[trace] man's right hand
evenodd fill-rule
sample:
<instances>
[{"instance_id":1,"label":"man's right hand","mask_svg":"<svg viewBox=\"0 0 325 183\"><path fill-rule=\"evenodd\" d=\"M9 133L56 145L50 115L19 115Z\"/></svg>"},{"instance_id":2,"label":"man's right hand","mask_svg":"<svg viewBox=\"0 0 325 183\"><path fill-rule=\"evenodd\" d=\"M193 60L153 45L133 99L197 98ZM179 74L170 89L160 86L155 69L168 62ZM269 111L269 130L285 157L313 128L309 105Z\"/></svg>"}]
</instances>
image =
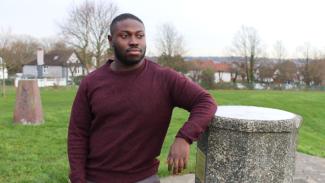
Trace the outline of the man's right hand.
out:
<instances>
[{"instance_id":1,"label":"man's right hand","mask_svg":"<svg viewBox=\"0 0 325 183\"><path fill-rule=\"evenodd\" d=\"M170 151L167 160L168 167L168 171L172 173L174 175L176 175L182 172L187 167L187 163L189 159L190 145L186 140L182 138L176 137L174 142L170 148Z\"/></svg>"}]
</instances>

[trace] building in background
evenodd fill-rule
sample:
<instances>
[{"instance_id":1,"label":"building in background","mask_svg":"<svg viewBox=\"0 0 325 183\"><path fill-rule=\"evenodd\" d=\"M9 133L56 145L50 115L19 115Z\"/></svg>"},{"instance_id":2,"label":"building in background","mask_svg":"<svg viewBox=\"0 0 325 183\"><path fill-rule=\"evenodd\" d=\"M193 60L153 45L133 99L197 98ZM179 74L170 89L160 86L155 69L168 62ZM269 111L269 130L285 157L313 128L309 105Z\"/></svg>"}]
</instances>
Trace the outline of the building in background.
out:
<instances>
[{"instance_id":1,"label":"building in background","mask_svg":"<svg viewBox=\"0 0 325 183\"><path fill-rule=\"evenodd\" d=\"M7 69L4 61L0 56L0 79L8 79L8 69Z\"/></svg>"},{"instance_id":2,"label":"building in background","mask_svg":"<svg viewBox=\"0 0 325 183\"><path fill-rule=\"evenodd\" d=\"M51 86L56 85L61 86L65 86L73 82L74 77L79 77L84 75L85 71L83 66L80 60L75 51L71 50L55 50L45 54L44 53L43 49L39 48L37 51L37 58L28 63L23 66L23 70L22 74L18 79L39 79L39 86ZM17 80L16 84L19 82Z\"/></svg>"}]
</instances>

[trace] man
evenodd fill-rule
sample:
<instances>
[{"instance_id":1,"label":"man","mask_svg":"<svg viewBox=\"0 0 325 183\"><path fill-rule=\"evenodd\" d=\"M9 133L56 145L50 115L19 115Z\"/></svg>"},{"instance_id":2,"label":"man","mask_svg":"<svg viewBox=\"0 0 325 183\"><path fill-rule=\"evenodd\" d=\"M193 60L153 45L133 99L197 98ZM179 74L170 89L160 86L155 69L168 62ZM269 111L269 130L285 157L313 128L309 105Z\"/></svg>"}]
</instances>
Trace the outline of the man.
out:
<instances>
[{"instance_id":1,"label":"man","mask_svg":"<svg viewBox=\"0 0 325 183\"><path fill-rule=\"evenodd\" d=\"M177 134L167 160L169 168L176 174L180 173L186 166L189 156L189 147L193 140L197 140L201 133L206 129L216 110L216 105L210 95L200 87L183 76L170 69L164 68L144 58L146 49L145 30L143 22L137 17L131 14L121 14L112 21L110 28L109 42L114 51L115 61L111 60L101 67L84 78L79 87L72 109L68 135L68 153L70 165L70 179L72 183L84 183L88 182L103 183L148 183L159 182L157 175L159 161L155 158L160 155L161 148L169 125L173 108L177 106L190 111L190 117Z\"/></svg>"}]
</instances>

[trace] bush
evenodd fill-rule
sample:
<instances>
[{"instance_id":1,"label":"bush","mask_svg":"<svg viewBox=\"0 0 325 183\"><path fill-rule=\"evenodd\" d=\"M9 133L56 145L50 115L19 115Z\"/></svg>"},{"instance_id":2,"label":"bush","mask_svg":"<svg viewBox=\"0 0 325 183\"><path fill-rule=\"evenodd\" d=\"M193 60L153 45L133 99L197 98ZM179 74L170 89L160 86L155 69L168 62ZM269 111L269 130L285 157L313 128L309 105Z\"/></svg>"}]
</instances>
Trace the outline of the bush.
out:
<instances>
[{"instance_id":1,"label":"bush","mask_svg":"<svg viewBox=\"0 0 325 183\"><path fill-rule=\"evenodd\" d=\"M85 76L77 76L73 78L73 83L76 85L80 85L81 81Z\"/></svg>"},{"instance_id":2,"label":"bush","mask_svg":"<svg viewBox=\"0 0 325 183\"><path fill-rule=\"evenodd\" d=\"M5 83L7 86L11 85L9 86L13 86L15 82L15 79L5 79ZM1 78L1 85L3 81Z\"/></svg>"},{"instance_id":3,"label":"bush","mask_svg":"<svg viewBox=\"0 0 325 183\"><path fill-rule=\"evenodd\" d=\"M204 71L203 69L201 76L201 80L200 84L203 88L208 89L215 89L216 87L214 72L213 70L209 69L205 69Z\"/></svg>"}]
</instances>

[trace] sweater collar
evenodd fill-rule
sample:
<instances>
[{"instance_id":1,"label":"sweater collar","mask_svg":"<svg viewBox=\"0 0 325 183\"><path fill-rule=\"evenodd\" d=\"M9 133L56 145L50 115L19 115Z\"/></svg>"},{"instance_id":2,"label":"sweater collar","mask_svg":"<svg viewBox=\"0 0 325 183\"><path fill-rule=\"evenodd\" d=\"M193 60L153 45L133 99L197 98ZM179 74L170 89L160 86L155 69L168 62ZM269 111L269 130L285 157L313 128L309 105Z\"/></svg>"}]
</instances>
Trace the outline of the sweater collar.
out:
<instances>
[{"instance_id":1,"label":"sweater collar","mask_svg":"<svg viewBox=\"0 0 325 183\"><path fill-rule=\"evenodd\" d=\"M146 58L144 58L143 62L141 64L138 68L132 70L126 71L115 71L111 69L111 63L115 61L111 59L110 59L106 62L106 66L108 69L110 73L118 75L128 75L139 72L143 70L147 64L147 62L148 62Z\"/></svg>"}]
</instances>

